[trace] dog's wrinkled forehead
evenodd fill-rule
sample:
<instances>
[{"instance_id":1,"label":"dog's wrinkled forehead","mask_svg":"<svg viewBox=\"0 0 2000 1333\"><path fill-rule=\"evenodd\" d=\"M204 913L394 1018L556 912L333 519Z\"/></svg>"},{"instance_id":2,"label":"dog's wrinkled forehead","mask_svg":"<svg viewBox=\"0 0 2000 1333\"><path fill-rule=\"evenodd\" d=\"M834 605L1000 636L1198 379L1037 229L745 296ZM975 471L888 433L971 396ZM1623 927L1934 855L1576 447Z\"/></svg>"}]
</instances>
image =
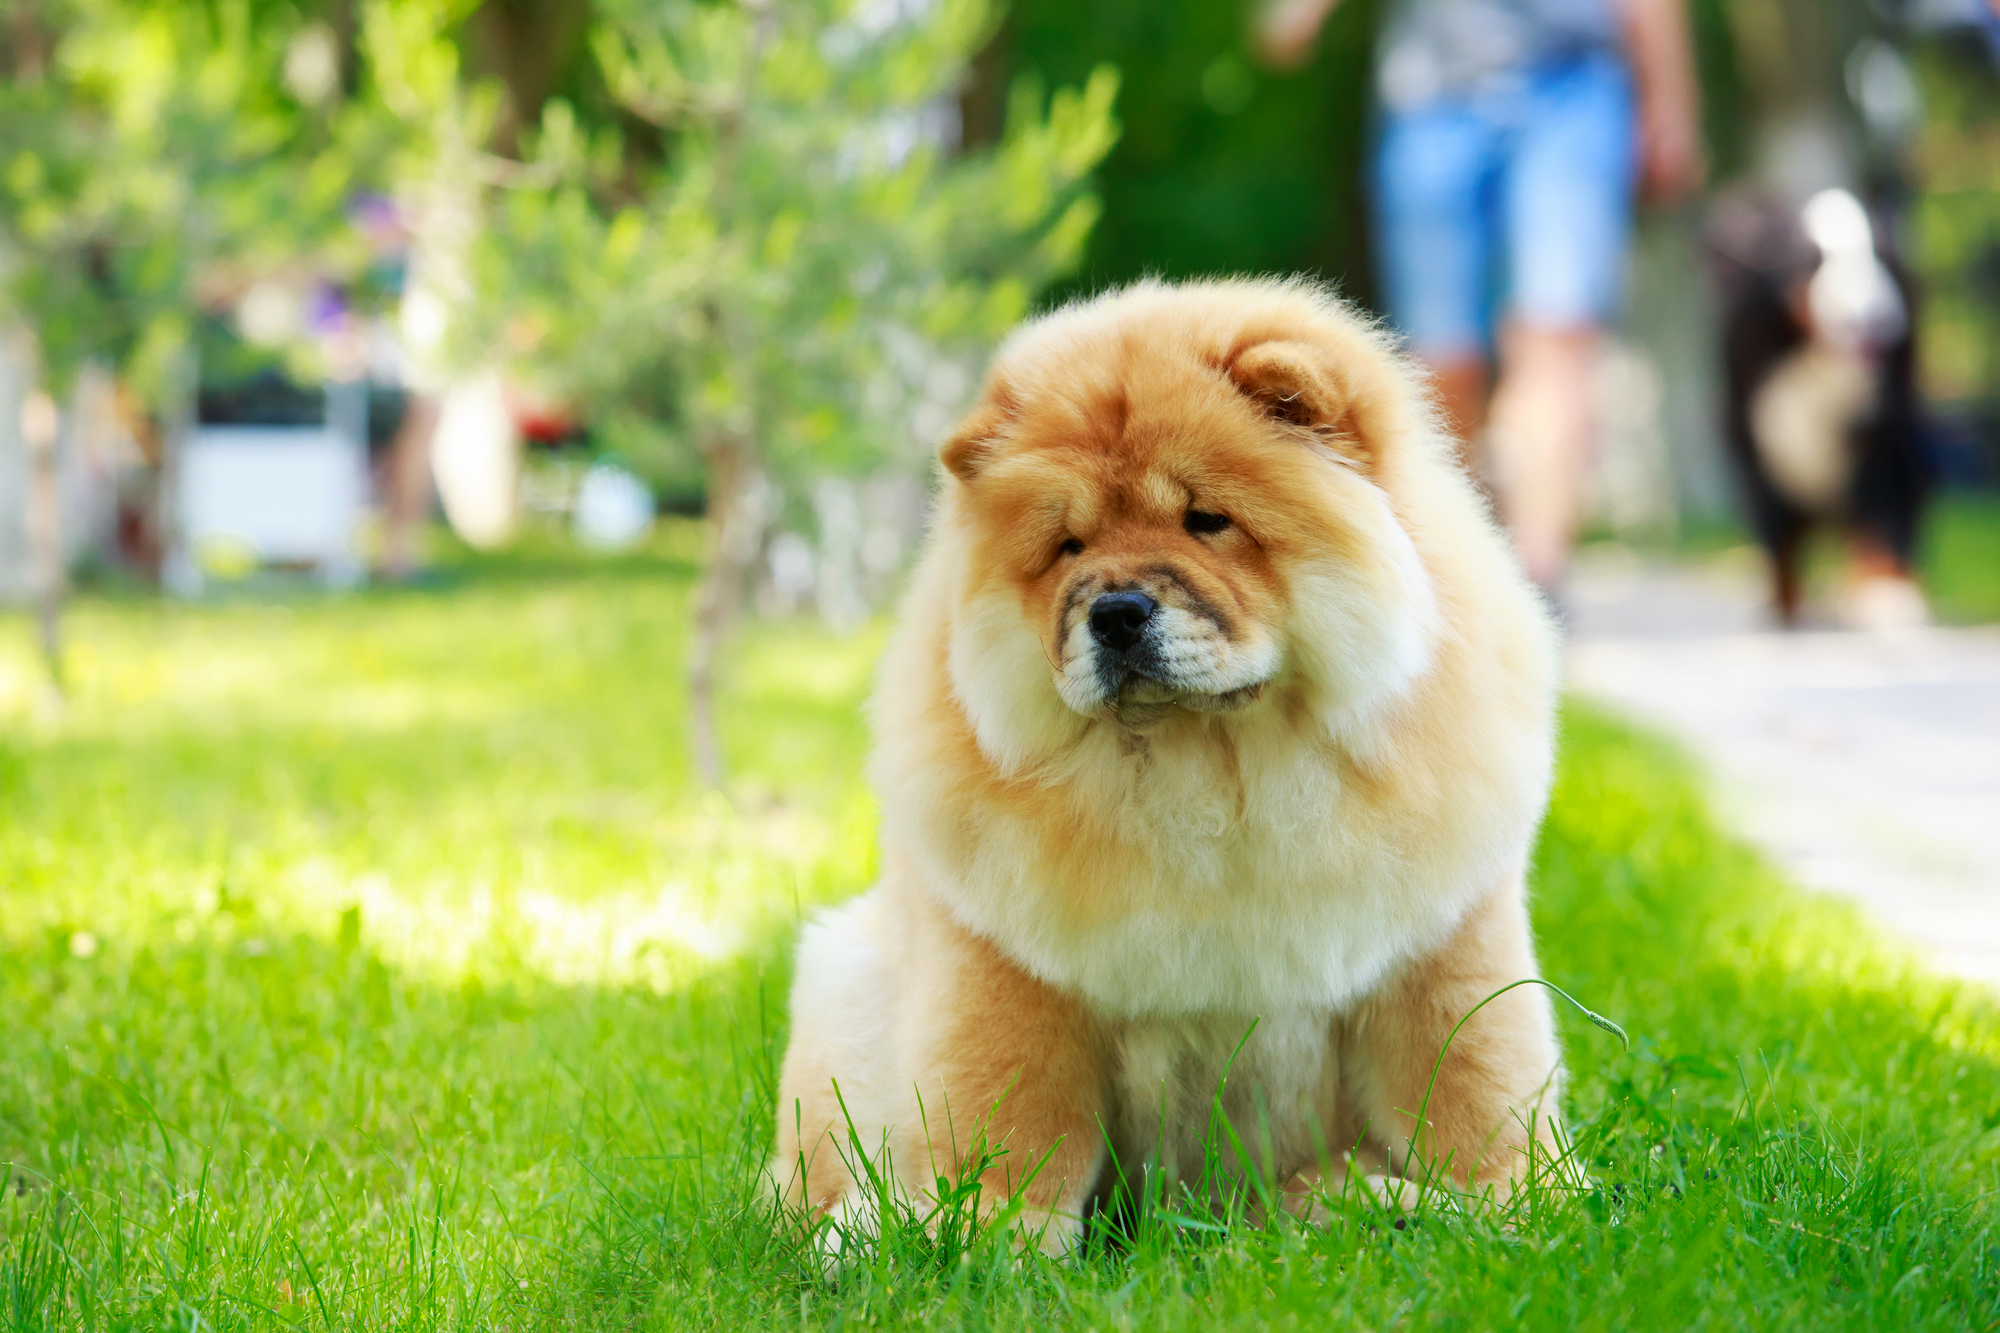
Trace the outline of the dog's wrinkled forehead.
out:
<instances>
[{"instance_id":1,"label":"dog's wrinkled forehead","mask_svg":"<svg viewBox=\"0 0 2000 1333\"><path fill-rule=\"evenodd\" d=\"M1125 448L1114 453L1086 480L1071 474L1057 492L1064 501L1066 526L1075 533L1092 537L1097 550L1121 542L1149 546L1153 541L1145 530L1161 525L1177 525L1191 501L1193 489L1185 468L1167 467L1140 448Z\"/></svg>"},{"instance_id":2,"label":"dog's wrinkled forehead","mask_svg":"<svg viewBox=\"0 0 2000 1333\"><path fill-rule=\"evenodd\" d=\"M1351 391L1337 350L1313 339L1244 335L1231 343L1152 340L1131 331L1116 339L1059 338L1017 350L997 364L982 400L940 451L941 462L961 483L1005 480L1040 453L1053 455L1080 479L1108 492L1144 484L1148 472L1183 475L1228 445L1309 446L1366 471L1373 464L1371 440L1379 433L1363 429L1365 413ZM1171 497L1158 493L1134 498L1168 504Z\"/></svg>"},{"instance_id":3,"label":"dog's wrinkled forehead","mask_svg":"<svg viewBox=\"0 0 2000 1333\"><path fill-rule=\"evenodd\" d=\"M1051 467L1064 469L1106 509L1130 511L1173 501L1159 468L1164 450L1214 437L1225 425L1220 416L1241 407L1207 383L1192 365L1183 369L1174 388L1148 392L1131 380L1159 380L1159 374L1139 376L1131 366L1114 375L1109 367L1077 381L1046 383L1035 377L1006 382L995 393L968 443L946 459L961 461L971 474L1003 484L1013 476L1040 481Z\"/></svg>"}]
</instances>

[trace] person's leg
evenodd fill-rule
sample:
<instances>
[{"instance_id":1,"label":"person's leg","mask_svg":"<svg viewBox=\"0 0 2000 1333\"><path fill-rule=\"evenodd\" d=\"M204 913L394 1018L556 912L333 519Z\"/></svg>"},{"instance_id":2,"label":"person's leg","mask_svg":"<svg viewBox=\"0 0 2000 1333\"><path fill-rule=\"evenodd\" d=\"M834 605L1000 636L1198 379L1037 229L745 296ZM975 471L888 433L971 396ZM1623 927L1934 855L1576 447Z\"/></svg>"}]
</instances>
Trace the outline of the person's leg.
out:
<instances>
[{"instance_id":1,"label":"person's leg","mask_svg":"<svg viewBox=\"0 0 2000 1333\"><path fill-rule=\"evenodd\" d=\"M1596 445L1595 372L1604 328L1619 299L1625 264L1635 163L1632 101L1628 76L1608 58L1549 73L1524 95L1506 174L1506 233L1510 289L1491 422L1494 474L1502 512L1530 578L1553 593L1559 589L1582 517L1585 483Z\"/></svg>"},{"instance_id":2,"label":"person's leg","mask_svg":"<svg viewBox=\"0 0 2000 1333\"><path fill-rule=\"evenodd\" d=\"M1488 376L1484 306L1492 249L1491 186L1496 137L1493 127L1469 108L1442 106L1386 115L1376 147L1372 198L1383 291L1390 323L1407 338L1412 351L1436 376L1443 424L1457 437L1463 458L1483 416Z\"/></svg>"},{"instance_id":3,"label":"person's leg","mask_svg":"<svg viewBox=\"0 0 2000 1333\"><path fill-rule=\"evenodd\" d=\"M1585 480L1595 444L1594 373L1601 345L1601 332L1592 324L1558 329L1514 319L1502 330L1500 346L1501 375L1494 397L1491 416L1492 475L1502 515L1513 536L1515 548L1530 578L1553 594L1565 576L1569 552L1582 518Z\"/></svg>"},{"instance_id":4,"label":"person's leg","mask_svg":"<svg viewBox=\"0 0 2000 1333\"><path fill-rule=\"evenodd\" d=\"M1474 457L1473 443L1486 416L1489 369L1484 353L1452 356L1439 360L1420 355L1435 379L1443 422L1457 442L1460 463L1470 472L1481 473L1480 460Z\"/></svg>"}]
</instances>

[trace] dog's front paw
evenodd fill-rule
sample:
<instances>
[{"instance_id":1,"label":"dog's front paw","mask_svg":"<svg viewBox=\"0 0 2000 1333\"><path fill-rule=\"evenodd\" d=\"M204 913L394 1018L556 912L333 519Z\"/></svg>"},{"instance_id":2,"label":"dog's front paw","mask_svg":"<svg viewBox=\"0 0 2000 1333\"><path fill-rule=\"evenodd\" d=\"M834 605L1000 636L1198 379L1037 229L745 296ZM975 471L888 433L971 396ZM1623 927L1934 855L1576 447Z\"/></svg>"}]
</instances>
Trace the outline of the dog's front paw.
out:
<instances>
[{"instance_id":1,"label":"dog's front paw","mask_svg":"<svg viewBox=\"0 0 2000 1333\"><path fill-rule=\"evenodd\" d=\"M1427 1191L1417 1182L1405 1178L1377 1172L1364 1176L1361 1181L1362 1187L1378 1206L1400 1217L1415 1214ZM1440 1192L1433 1190L1427 1192L1434 1196Z\"/></svg>"},{"instance_id":2,"label":"dog's front paw","mask_svg":"<svg viewBox=\"0 0 2000 1333\"><path fill-rule=\"evenodd\" d=\"M1394 1214L1398 1220L1415 1213L1428 1193L1434 1201L1439 1191L1427 1191L1417 1182L1380 1172L1357 1174L1341 1170L1330 1179L1317 1170L1297 1172L1285 1186L1280 1199L1284 1211L1299 1220L1314 1226L1324 1226L1331 1217L1330 1202L1353 1189L1372 1207Z\"/></svg>"},{"instance_id":3,"label":"dog's front paw","mask_svg":"<svg viewBox=\"0 0 2000 1333\"><path fill-rule=\"evenodd\" d=\"M1073 1255L1081 1248L1084 1226L1080 1217L1058 1212L1027 1208L1012 1220L1011 1225L1017 1247L1038 1249L1046 1257L1061 1259Z\"/></svg>"},{"instance_id":4,"label":"dog's front paw","mask_svg":"<svg viewBox=\"0 0 2000 1333\"><path fill-rule=\"evenodd\" d=\"M823 1271L831 1278L865 1254L879 1235L881 1220L880 1210L857 1189L850 1189L830 1205L814 1227L812 1239L815 1254Z\"/></svg>"},{"instance_id":5,"label":"dog's front paw","mask_svg":"<svg viewBox=\"0 0 2000 1333\"><path fill-rule=\"evenodd\" d=\"M1325 1227L1331 1215L1327 1206L1329 1182L1318 1168L1296 1172L1280 1191L1279 1204L1283 1212L1299 1221L1315 1227ZM1344 1164L1339 1179L1345 1179Z\"/></svg>"}]
</instances>

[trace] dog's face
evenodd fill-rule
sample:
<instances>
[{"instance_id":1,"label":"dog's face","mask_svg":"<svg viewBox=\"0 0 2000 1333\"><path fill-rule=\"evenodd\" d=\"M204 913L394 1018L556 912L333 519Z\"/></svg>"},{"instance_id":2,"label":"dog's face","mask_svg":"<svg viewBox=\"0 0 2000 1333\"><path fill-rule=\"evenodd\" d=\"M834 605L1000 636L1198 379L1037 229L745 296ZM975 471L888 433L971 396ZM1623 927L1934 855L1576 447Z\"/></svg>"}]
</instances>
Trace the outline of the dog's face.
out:
<instances>
[{"instance_id":1,"label":"dog's face","mask_svg":"<svg viewBox=\"0 0 2000 1333\"><path fill-rule=\"evenodd\" d=\"M1282 659L1273 629L1280 621L1270 572L1216 494L1207 498L1157 472L1144 478L1138 494L1083 494L1067 510L1065 528L1086 528L1089 535L1064 534L1055 560L1038 583L1047 585L1047 604L1039 609L1057 690L1066 705L1082 716L1111 715L1130 726L1142 725L1176 706L1198 711L1227 711L1256 701Z\"/></svg>"},{"instance_id":2,"label":"dog's face","mask_svg":"<svg viewBox=\"0 0 2000 1333\"><path fill-rule=\"evenodd\" d=\"M1127 296L1109 322L1071 311L1028 331L1004 353L982 402L942 453L955 485L942 532L965 545L965 582L951 636L952 682L988 753L1010 768L1100 720L1137 732L1195 714L1226 714L1285 698L1325 723L1407 682L1425 662L1435 614L1428 577L1382 483L1403 432L1420 429L1401 365L1344 315L1289 326L1243 311L1234 329L1229 288L1182 292L1162 310Z\"/></svg>"}]
</instances>

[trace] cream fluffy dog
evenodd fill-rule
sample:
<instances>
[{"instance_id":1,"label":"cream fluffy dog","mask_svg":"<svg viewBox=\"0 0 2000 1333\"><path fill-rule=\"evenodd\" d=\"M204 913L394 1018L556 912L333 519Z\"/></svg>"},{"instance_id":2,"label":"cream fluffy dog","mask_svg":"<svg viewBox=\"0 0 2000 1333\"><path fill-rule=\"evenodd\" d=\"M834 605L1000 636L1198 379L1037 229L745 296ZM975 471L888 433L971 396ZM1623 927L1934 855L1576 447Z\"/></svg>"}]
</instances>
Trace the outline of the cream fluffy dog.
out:
<instances>
[{"instance_id":1,"label":"cream fluffy dog","mask_svg":"<svg viewBox=\"0 0 2000 1333\"><path fill-rule=\"evenodd\" d=\"M1439 431L1417 375L1368 322L1322 291L1296 281L1136 285L1030 323L1001 351L979 404L944 448L941 508L872 701L885 860L879 885L809 924L799 945L773 1175L789 1200L865 1224L847 1122L919 1200L981 1133L1007 1150L982 1181L990 1206L1014 1194L1047 1249L1073 1245L1114 1149L1124 1178L1199 1171L1217 1080L1253 1018L1259 1023L1230 1072L1223 1109L1270 1152L1265 1166L1296 1208L1356 1158L1391 1198L1412 1161L1448 1165L1460 1186L1506 1194L1535 1139L1551 1145L1559 1054L1543 992L1523 986L1482 1009L1451 1045L1420 1133L1414 1121L1448 1030L1486 995L1535 971L1522 874L1549 787L1556 650L1545 616Z\"/></svg>"}]
</instances>

